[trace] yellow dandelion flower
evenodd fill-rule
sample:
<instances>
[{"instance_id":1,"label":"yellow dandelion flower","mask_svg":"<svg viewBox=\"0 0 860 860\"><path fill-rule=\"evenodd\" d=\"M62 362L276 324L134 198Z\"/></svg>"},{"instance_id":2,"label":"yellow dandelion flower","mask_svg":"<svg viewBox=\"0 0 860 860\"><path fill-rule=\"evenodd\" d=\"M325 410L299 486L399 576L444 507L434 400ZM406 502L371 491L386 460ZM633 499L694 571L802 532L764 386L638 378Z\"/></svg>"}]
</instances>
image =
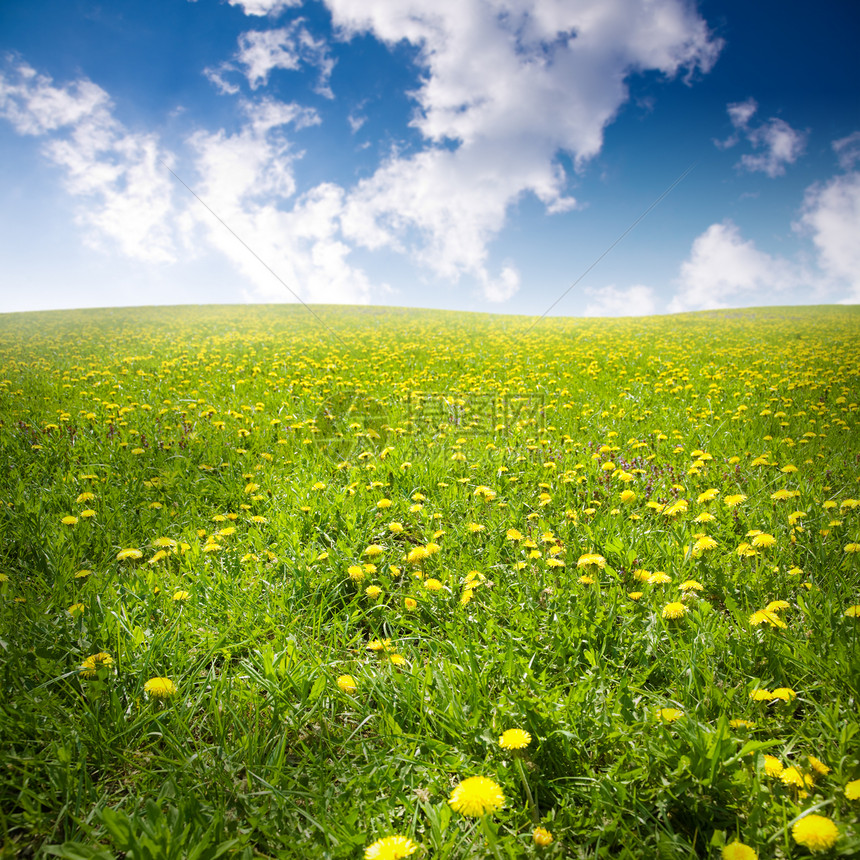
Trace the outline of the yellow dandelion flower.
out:
<instances>
[{"instance_id":1,"label":"yellow dandelion flower","mask_svg":"<svg viewBox=\"0 0 860 860\"><path fill-rule=\"evenodd\" d=\"M421 546L416 546L407 554L406 561L410 563L419 563L425 560L429 555L425 547Z\"/></svg>"},{"instance_id":2,"label":"yellow dandelion flower","mask_svg":"<svg viewBox=\"0 0 860 860\"><path fill-rule=\"evenodd\" d=\"M345 693L351 694L355 692L357 688L356 680L350 675L346 674L339 676L336 680L337 686Z\"/></svg>"},{"instance_id":3,"label":"yellow dandelion flower","mask_svg":"<svg viewBox=\"0 0 860 860\"><path fill-rule=\"evenodd\" d=\"M756 722L743 719L733 719L729 721L730 727L738 729L750 729L755 728Z\"/></svg>"},{"instance_id":4,"label":"yellow dandelion flower","mask_svg":"<svg viewBox=\"0 0 860 860\"><path fill-rule=\"evenodd\" d=\"M116 556L116 560L120 561L128 559L135 560L142 558L142 551L135 548L127 548L120 551Z\"/></svg>"},{"instance_id":5,"label":"yellow dandelion flower","mask_svg":"<svg viewBox=\"0 0 860 860\"><path fill-rule=\"evenodd\" d=\"M721 853L722 860L758 860L758 853L751 847L739 841L735 841L723 846Z\"/></svg>"},{"instance_id":6,"label":"yellow dandelion flower","mask_svg":"<svg viewBox=\"0 0 860 860\"><path fill-rule=\"evenodd\" d=\"M770 602L765 608L765 612L776 612L791 608L790 607L790 603L784 600L776 600Z\"/></svg>"},{"instance_id":7,"label":"yellow dandelion flower","mask_svg":"<svg viewBox=\"0 0 860 860\"><path fill-rule=\"evenodd\" d=\"M819 852L827 850L833 846L838 839L839 833L837 825L829 818L815 814L808 814L793 824L792 833L795 842L806 847L813 852Z\"/></svg>"},{"instance_id":8,"label":"yellow dandelion flower","mask_svg":"<svg viewBox=\"0 0 860 860\"><path fill-rule=\"evenodd\" d=\"M391 640L387 638L385 639L374 639L369 641L366 647L369 650L376 652L389 651L391 644Z\"/></svg>"},{"instance_id":9,"label":"yellow dandelion flower","mask_svg":"<svg viewBox=\"0 0 860 860\"><path fill-rule=\"evenodd\" d=\"M697 504L703 504L708 503L716 499L720 491L714 487L701 493L697 498Z\"/></svg>"},{"instance_id":10,"label":"yellow dandelion flower","mask_svg":"<svg viewBox=\"0 0 860 860\"><path fill-rule=\"evenodd\" d=\"M844 615L847 617L860 617L860 605L852 605L845 610Z\"/></svg>"},{"instance_id":11,"label":"yellow dandelion flower","mask_svg":"<svg viewBox=\"0 0 860 860\"><path fill-rule=\"evenodd\" d=\"M144 691L153 698L159 700L167 699L175 695L177 691L175 684L171 679L164 677L155 677L148 680L144 685Z\"/></svg>"},{"instance_id":12,"label":"yellow dandelion flower","mask_svg":"<svg viewBox=\"0 0 860 860\"><path fill-rule=\"evenodd\" d=\"M527 747L531 741L531 735L526 731L514 728L505 731L499 738L499 744L501 748L515 750Z\"/></svg>"},{"instance_id":13,"label":"yellow dandelion flower","mask_svg":"<svg viewBox=\"0 0 860 860\"><path fill-rule=\"evenodd\" d=\"M379 597L382 593L382 589L378 586L374 585L369 585L365 590L365 594L371 599L375 599Z\"/></svg>"},{"instance_id":14,"label":"yellow dandelion flower","mask_svg":"<svg viewBox=\"0 0 860 860\"><path fill-rule=\"evenodd\" d=\"M762 688L754 690L750 693L750 698L754 701L770 701L772 698L772 694L769 690Z\"/></svg>"},{"instance_id":15,"label":"yellow dandelion flower","mask_svg":"<svg viewBox=\"0 0 860 860\"><path fill-rule=\"evenodd\" d=\"M473 598L474 594L474 588L466 588L462 593L460 599L460 604L464 606L468 604Z\"/></svg>"},{"instance_id":16,"label":"yellow dandelion flower","mask_svg":"<svg viewBox=\"0 0 860 860\"><path fill-rule=\"evenodd\" d=\"M703 591L703 585L695 580L688 580L682 583L681 583L679 587L681 591Z\"/></svg>"},{"instance_id":17,"label":"yellow dandelion flower","mask_svg":"<svg viewBox=\"0 0 860 860\"><path fill-rule=\"evenodd\" d=\"M350 578L355 581L359 582L364 579L365 575L363 568L359 565L352 565L347 568L347 572Z\"/></svg>"},{"instance_id":18,"label":"yellow dandelion flower","mask_svg":"<svg viewBox=\"0 0 860 860\"><path fill-rule=\"evenodd\" d=\"M760 610L749 616L749 622L751 626L757 626L766 623L771 626L782 628L788 627L779 617L775 612L766 610Z\"/></svg>"},{"instance_id":19,"label":"yellow dandelion flower","mask_svg":"<svg viewBox=\"0 0 860 860\"><path fill-rule=\"evenodd\" d=\"M506 535L507 539L515 541L519 541L523 539L523 535L518 529L512 528L507 530Z\"/></svg>"},{"instance_id":20,"label":"yellow dandelion flower","mask_svg":"<svg viewBox=\"0 0 860 860\"><path fill-rule=\"evenodd\" d=\"M470 817L480 817L488 813L492 813L504 806L505 799L500 786L491 779L480 776L476 776L465 779L454 788L450 796L448 803L454 810Z\"/></svg>"},{"instance_id":21,"label":"yellow dandelion flower","mask_svg":"<svg viewBox=\"0 0 860 860\"><path fill-rule=\"evenodd\" d=\"M68 607L68 613L74 617L75 616L81 614L85 611L85 606L81 603L74 603Z\"/></svg>"},{"instance_id":22,"label":"yellow dandelion flower","mask_svg":"<svg viewBox=\"0 0 860 860\"><path fill-rule=\"evenodd\" d=\"M853 554L860 553L860 543L848 543L844 548L845 553Z\"/></svg>"},{"instance_id":23,"label":"yellow dandelion flower","mask_svg":"<svg viewBox=\"0 0 860 860\"><path fill-rule=\"evenodd\" d=\"M365 549L363 554L370 558L378 557L384 553L384 548L381 546L376 544L372 544Z\"/></svg>"},{"instance_id":24,"label":"yellow dandelion flower","mask_svg":"<svg viewBox=\"0 0 860 860\"><path fill-rule=\"evenodd\" d=\"M85 659L79 668L79 672L82 678L91 679L96 678L97 670L103 668L107 668L113 665L113 658L108 652L100 652L89 656Z\"/></svg>"},{"instance_id":25,"label":"yellow dandelion flower","mask_svg":"<svg viewBox=\"0 0 860 860\"><path fill-rule=\"evenodd\" d=\"M376 507L379 509L386 509L392 506L392 500L384 498L377 502Z\"/></svg>"},{"instance_id":26,"label":"yellow dandelion flower","mask_svg":"<svg viewBox=\"0 0 860 860\"><path fill-rule=\"evenodd\" d=\"M831 772L831 768L819 759L811 754L807 756L811 769L821 776L825 776Z\"/></svg>"},{"instance_id":27,"label":"yellow dandelion flower","mask_svg":"<svg viewBox=\"0 0 860 860\"><path fill-rule=\"evenodd\" d=\"M856 800L860 799L860 779L850 781L846 784L844 792L845 792L845 797L850 800Z\"/></svg>"},{"instance_id":28,"label":"yellow dandelion flower","mask_svg":"<svg viewBox=\"0 0 860 860\"><path fill-rule=\"evenodd\" d=\"M659 720L665 723L670 723L676 721L684 716L684 712L675 708L662 708L657 711L657 716Z\"/></svg>"},{"instance_id":29,"label":"yellow dandelion flower","mask_svg":"<svg viewBox=\"0 0 860 860\"><path fill-rule=\"evenodd\" d=\"M628 593L628 597L632 600L637 601L642 597L643 593L635 591Z\"/></svg>"},{"instance_id":30,"label":"yellow dandelion flower","mask_svg":"<svg viewBox=\"0 0 860 860\"><path fill-rule=\"evenodd\" d=\"M539 826L534 829L532 836L535 844L540 847L548 847L554 840L552 833L547 829L541 826Z\"/></svg>"},{"instance_id":31,"label":"yellow dandelion flower","mask_svg":"<svg viewBox=\"0 0 860 860\"><path fill-rule=\"evenodd\" d=\"M172 600L178 602L187 601L190 597L190 593L186 590L178 590L172 595Z\"/></svg>"},{"instance_id":32,"label":"yellow dandelion flower","mask_svg":"<svg viewBox=\"0 0 860 860\"><path fill-rule=\"evenodd\" d=\"M410 856L418 849L418 845L410 839L401 835L391 835L377 840L367 847L364 854L365 860L397 860Z\"/></svg>"},{"instance_id":33,"label":"yellow dandelion flower","mask_svg":"<svg viewBox=\"0 0 860 860\"><path fill-rule=\"evenodd\" d=\"M432 578L428 578L424 583L424 588L430 591L435 592L442 590L443 584L438 579Z\"/></svg>"},{"instance_id":34,"label":"yellow dandelion flower","mask_svg":"<svg viewBox=\"0 0 860 860\"><path fill-rule=\"evenodd\" d=\"M650 584L662 585L671 582L671 577L664 572L658 571L648 576L647 581Z\"/></svg>"},{"instance_id":35,"label":"yellow dandelion flower","mask_svg":"<svg viewBox=\"0 0 860 860\"><path fill-rule=\"evenodd\" d=\"M764 757L764 770L767 776L774 777L780 777L784 770L784 766L780 760L776 757L771 755L765 754Z\"/></svg>"},{"instance_id":36,"label":"yellow dandelion flower","mask_svg":"<svg viewBox=\"0 0 860 860\"><path fill-rule=\"evenodd\" d=\"M795 698L797 694L793 689L785 687L781 687L773 690L771 694L771 700L777 699L788 702Z\"/></svg>"},{"instance_id":37,"label":"yellow dandelion flower","mask_svg":"<svg viewBox=\"0 0 860 860\"><path fill-rule=\"evenodd\" d=\"M586 574L579 576L578 580L581 584L586 585L590 585L595 582L594 578Z\"/></svg>"},{"instance_id":38,"label":"yellow dandelion flower","mask_svg":"<svg viewBox=\"0 0 860 860\"><path fill-rule=\"evenodd\" d=\"M71 526L75 525L78 521L78 517L72 515L68 515L63 517L61 521L64 525Z\"/></svg>"},{"instance_id":39,"label":"yellow dandelion flower","mask_svg":"<svg viewBox=\"0 0 860 860\"><path fill-rule=\"evenodd\" d=\"M601 555L594 553L588 553L581 555L577 562L577 568L585 568L593 566L601 569L605 569L606 563L606 559Z\"/></svg>"},{"instance_id":40,"label":"yellow dandelion flower","mask_svg":"<svg viewBox=\"0 0 860 860\"><path fill-rule=\"evenodd\" d=\"M768 548L772 546L776 543L776 538L772 535L765 533L759 533L752 538L752 546L758 548Z\"/></svg>"},{"instance_id":41,"label":"yellow dandelion flower","mask_svg":"<svg viewBox=\"0 0 860 860\"><path fill-rule=\"evenodd\" d=\"M406 597L404 600L404 605L407 610L411 611L417 608L417 602L414 598Z\"/></svg>"},{"instance_id":42,"label":"yellow dandelion flower","mask_svg":"<svg viewBox=\"0 0 860 860\"><path fill-rule=\"evenodd\" d=\"M388 530L393 534L403 533L404 528L401 522L393 521L388 524Z\"/></svg>"},{"instance_id":43,"label":"yellow dandelion flower","mask_svg":"<svg viewBox=\"0 0 860 860\"><path fill-rule=\"evenodd\" d=\"M687 610L686 606L680 602L670 602L664 606L661 615L665 619L677 619L683 617Z\"/></svg>"},{"instance_id":44,"label":"yellow dandelion flower","mask_svg":"<svg viewBox=\"0 0 860 860\"><path fill-rule=\"evenodd\" d=\"M733 494L724 497L723 502L728 507L734 507L744 502L747 498L747 496L743 494Z\"/></svg>"}]
</instances>

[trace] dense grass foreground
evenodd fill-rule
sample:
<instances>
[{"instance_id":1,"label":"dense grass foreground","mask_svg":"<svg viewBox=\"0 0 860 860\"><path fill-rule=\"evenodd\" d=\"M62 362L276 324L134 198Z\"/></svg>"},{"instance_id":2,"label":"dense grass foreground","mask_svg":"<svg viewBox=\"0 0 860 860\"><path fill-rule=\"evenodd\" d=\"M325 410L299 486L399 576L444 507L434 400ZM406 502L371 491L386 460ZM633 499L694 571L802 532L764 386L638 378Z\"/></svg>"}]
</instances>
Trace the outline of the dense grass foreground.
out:
<instances>
[{"instance_id":1,"label":"dense grass foreground","mask_svg":"<svg viewBox=\"0 0 860 860\"><path fill-rule=\"evenodd\" d=\"M326 327L301 307L254 307L82 311L0 316L0 844L7 855L79 858L358 857L755 857L854 856L860 849L860 553L860 314L856 308L771 309L626 320L530 319L388 309L316 308Z\"/></svg>"}]
</instances>

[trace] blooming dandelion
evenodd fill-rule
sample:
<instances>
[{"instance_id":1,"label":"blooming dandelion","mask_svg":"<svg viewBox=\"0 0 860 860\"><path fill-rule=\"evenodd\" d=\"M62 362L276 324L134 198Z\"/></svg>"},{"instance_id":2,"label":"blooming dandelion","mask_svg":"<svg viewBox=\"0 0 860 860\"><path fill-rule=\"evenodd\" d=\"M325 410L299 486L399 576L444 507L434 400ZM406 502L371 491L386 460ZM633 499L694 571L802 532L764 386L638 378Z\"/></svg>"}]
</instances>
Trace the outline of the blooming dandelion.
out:
<instances>
[{"instance_id":1,"label":"blooming dandelion","mask_svg":"<svg viewBox=\"0 0 860 860\"><path fill-rule=\"evenodd\" d=\"M844 790L845 797L850 800L860 800L860 778L847 783Z\"/></svg>"},{"instance_id":2,"label":"blooming dandelion","mask_svg":"<svg viewBox=\"0 0 860 860\"><path fill-rule=\"evenodd\" d=\"M838 827L830 818L816 814L809 814L794 823L792 830L792 836L796 842L814 852L822 852L827 850L835 844L839 835Z\"/></svg>"},{"instance_id":3,"label":"blooming dandelion","mask_svg":"<svg viewBox=\"0 0 860 860\"><path fill-rule=\"evenodd\" d=\"M171 698L177 693L177 689L174 683L171 679L164 677L154 677L145 682L143 691L156 700L165 700Z\"/></svg>"},{"instance_id":4,"label":"blooming dandelion","mask_svg":"<svg viewBox=\"0 0 860 860\"><path fill-rule=\"evenodd\" d=\"M662 708L657 711L657 716L660 721L666 723L672 723L684 716L684 712L675 708Z\"/></svg>"},{"instance_id":5,"label":"blooming dandelion","mask_svg":"<svg viewBox=\"0 0 860 860\"><path fill-rule=\"evenodd\" d=\"M735 841L724 846L721 850L721 856L722 860L758 860L758 853L751 847L739 841Z\"/></svg>"},{"instance_id":6,"label":"blooming dandelion","mask_svg":"<svg viewBox=\"0 0 860 860\"><path fill-rule=\"evenodd\" d=\"M831 768L819 759L811 754L807 756L811 769L821 776L826 776L831 772Z\"/></svg>"},{"instance_id":7,"label":"blooming dandelion","mask_svg":"<svg viewBox=\"0 0 860 860\"><path fill-rule=\"evenodd\" d=\"M844 612L844 616L852 618L860 617L860 605L852 605L847 608Z\"/></svg>"},{"instance_id":8,"label":"blooming dandelion","mask_svg":"<svg viewBox=\"0 0 860 860\"><path fill-rule=\"evenodd\" d=\"M499 744L502 749L516 750L526 748L530 743L532 738L528 732L521 729L514 728L505 731L499 738Z\"/></svg>"},{"instance_id":9,"label":"blooming dandelion","mask_svg":"<svg viewBox=\"0 0 860 860\"><path fill-rule=\"evenodd\" d=\"M781 687L773 690L771 694L771 700L780 700L788 702L795 698L797 694L793 689L785 687Z\"/></svg>"},{"instance_id":10,"label":"blooming dandelion","mask_svg":"<svg viewBox=\"0 0 860 860\"><path fill-rule=\"evenodd\" d=\"M365 860L396 860L410 856L418 849L418 845L410 839L401 835L391 835L377 840L366 848L364 854Z\"/></svg>"},{"instance_id":11,"label":"blooming dandelion","mask_svg":"<svg viewBox=\"0 0 860 860\"><path fill-rule=\"evenodd\" d=\"M780 777L785 768L781 761L773 755L765 754L763 757L765 775L772 777Z\"/></svg>"},{"instance_id":12,"label":"blooming dandelion","mask_svg":"<svg viewBox=\"0 0 860 860\"><path fill-rule=\"evenodd\" d=\"M366 596L373 600L374 600L381 596L382 590L379 586L373 585L369 585L365 590Z\"/></svg>"},{"instance_id":13,"label":"blooming dandelion","mask_svg":"<svg viewBox=\"0 0 860 860\"><path fill-rule=\"evenodd\" d=\"M443 590L443 584L438 579L430 578L424 582L424 588L429 591L433 592L437 592Z\"/></svg>"},{"instance_id":14,"label":"blooming dandelion","mask_svg":"<svg viewBox=\"0 0 860 860\"><path fill-rule=\"evenodd\" d=\"M79 668L79 673L81 677L88 679L93 679L97 677L97 670L104 668L108 668L112 666L114 662L112 656L106 652L100 652L89 656L85 659Z\"/></svg>"},{"instance_id":15,"label":"blooming dandelion","mask_svg":"<svg viewBox=\"0 0 860 860\"><path fill-rule=\"evenodd\" d=\"M576 564L578 568L584 568L595 567L599 569L605 569L606 563L606 559L601 555L593 553L588 553L581 555Z\"/></svg>"},{"instance_id":16,"label":"blooming dandelion","mask_svg":"<svg viewBox=\"0 0 860 860\"><path fill-rule=\"evenodd\" d=\"M785 629L787 626L775 612L766 610L760 610L749 616L749 624L752 626L758 626L765 624L774 627Z\"/></svg>"},{"instance_id":17,"label":"blooming dandelion","mask_svg":"<svg viewBox=\"0 0 860 860\"><path fill-rule=\"evenodd\" d=\"M742 504L747 498L747 496L743 494L731 494L733 495L728 495L723 498L723 502L727 507L732 508Z\"/></svg>"},{"instance_id":18,"label":"blooming dandelion","mask_svg":"<svg viewBox=\"0 0 860 860\"><path fill-rule=\"evenodd\" d=\"M186 590L178 590L172 595L172 600L176 602L182 602L187 601L190 597L190 593Z\"/></svg>"},{"instance_id":19,"label":"blooming dandelion","mask_svg":"<svg viewBox=\"0 0 860 860\"><path fill-rule=\"evenodd\" d=\"M142 551L136 548L128 548L120 550L115 559L119 561L128 560L137 560L141 558L143 554Z\"/></svg>"},{"instance_id":20,"label":"blooming dandelion","mask_svg":"<svg viewBox=\"0 0 860 860\"><path fill-rule=\"evenodd\" d=\"M71 515L62 517L61 522L65 525L70 526L74 526L78 521L78 517Z\"/></svg>"},{"instance_id":21,"label":"blooming dandelion","mask_svg":"<svg viewBox=\"0 0 860 860\"><path fill-rule=\"evenodd\" d=\"M532 835L533 841L538 847L546 847L552 844L554 838L551 832L547 829L541 826L537 826L534 830Z\"/></svg>"},{"instance_id":22,"label":"blooming dandelion","mask_svg":"<svg viewBox=\"0 0 860 860\"><path fill-rule=\"evenodd\" d=\"M453 789L448 802L455 811L470 817L479 817L496 811L504 806L505 799L500 786L491 779L481 776L466 778Z\"/></svg>"},{"instance_id":23,"label":"blooming dandelion","mask_svg":"<svg viewBox=\"0 0 860 860\"><path fill-rule=\"evenodd\" d=\"M415 610L417 607L417 601L413 598L407 596L404 600L404 606L406 610L411 611Z\"/></svg>"},{"instance_id":24,"label":"blooming dandelion","mask_svg":"<svg viewBox=\"0 0 860 860\"><path fill-rule=\"evenodd\" d=\"M365 578L365 573L363 569L360 565L353 565L348 567L347 572L351 580L359 582Z\"/></svg>"},{"instance_id":25,"label":"blooming dandelion","mask_svg":"<svg viewBox=\"0 0 860 860\"><path fill-rule=\"evenodd\" d=\"M773 535L765 533L761 533L754 535L751 542L753 547L766 549L776 544L776 539Z\"/></svg>"},{"instance_id":26,"label":"blooming dandelion","mask_svg":"<svg viewBox=\"0 0 860 860\"><path fill-rule=\"evenodd\" d=\"M350 675L345 674L340 676L336 680L337 686L345 693L350 694L355 693L357 686L355 679Z\"/></svg>"},{"instance_id":27,"label":"blooming dandelion","mask_svg":"<svg viewBox=\"0 0 860 860\"><path fill-rule=\"evenodd\" d=\"M797 767L791 766L782 771L779 778L782 783L787 786L800 789L811 786L813 781L811 776L802 772Z\"/></svg>"},{"instance_id":28,"label":"blooming dandelion","mask_svg":"<svg viewBox=\"0 0 860 860\"><path fill-rule=\"evenodd\" d=\"M682 618L687 611L687 607L683 603L677 602L671 602L664 606L661 614L662 618L672 620Z\"/></svg>"},{"instance_id":29,"label":"blooming dandelion","mask_svg":"<svg viewBox=\"0 0 860 860\"><path fill-rule=\"evenodd\" d=\"M702 591L704 587L702 584L695 580L688 580L683 582L679 585L679 589L684 592L691 591L695 592Z\"/></svg>"}]
</instances>

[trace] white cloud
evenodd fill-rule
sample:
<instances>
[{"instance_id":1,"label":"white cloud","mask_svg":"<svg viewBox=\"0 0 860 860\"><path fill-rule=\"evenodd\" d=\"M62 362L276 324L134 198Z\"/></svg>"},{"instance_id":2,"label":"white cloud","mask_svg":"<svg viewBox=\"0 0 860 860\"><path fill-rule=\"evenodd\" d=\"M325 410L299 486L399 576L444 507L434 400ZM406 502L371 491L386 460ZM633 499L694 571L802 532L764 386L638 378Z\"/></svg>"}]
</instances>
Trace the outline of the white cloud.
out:
<instances>
[{"instance_id":1,"label":"white cloud","mask_svg":"<svg viewBox=\"0 0 860 860\"><path fill-rule=\"evenodd\" d=\"M852 303L860 302L860 207L860 172L852 172L835 177L825 184L816 184L807 189L798 225L800 229L810 234L818 254L818 263L827 280L827 287L832 290L848 291L841 300Z\"/></svg>"},{"instance_id":2,"label":"white cloud","mask_svg":"<svg viewBox=\"0 0 860 860\"><path fill-rule=\"evenodd\" d=\"M750 98L743 102L728 104L727 111L735 131L726 141L714 141L719 148L728 148L737 144L742 136L757 150L763 150L755 154L744 154L737 166L751 172L763 172L772 179L784 174L786 165L794 163L804 151L808 133L794 130L788 123L779 118L771 118L755 127L751 126L751 121L758 108L756 101Z\"/></svg>"},{"instance_id":3,"label":"white cloud","mask_svg":"<svg viewBox=\"0 0 860 860\"><path fill-rule=\"evenodd\" d=\"M276 16L286 9L302 5L303 0L228 0L230 6L241 6L245 15L252 16Z\"/></svg>"},{"instance_id":4,"label":"white cloud","mask_svg":"<svg viewBox=\"0 0 860 860\"><path fill-rule=\"evenodd\" d=\"M843 170L851 170L856 162L860 159L860 131L856 131L844 138L839 139L833 142L832 146L837 155L840 166Z\"/></svg>"},{"instance_id":5,"label":"white cloud","mask_svg":"<svg viewBox=\"0 0 860 860\"><path fill-rule=\"evenodd\" d=\"M371 248L385 245L406 250L423 265L452 281L465 272L475 277L489 299L498 295L500 278L508 285L500 294L511 294L513 278L493 277L487 272L488 245L504 224L508 207L527 192L538 196L550 213L570 210L576 201L566 194L567 178L555 158L560 149L572 155L579 168L601 150L604 131L628 96L626 76L653 69L670 78L682 70L710 70L721 48L691 4L677 0L583 0L574 4L561 0L420 0L326 0L342 38L369 32L390 45L406 41L417 47L424 77L414 96L418 109L411 123L424 136L426 147L415 155L392 157L350 194L343 222L348 239Z\"/></svg>"},{"instance_id":6,"label":"white cloud","mask_svg":"<svg viewBox=\"0 0 860 860\"><path fill-rule=\"evenodd\" d=\"M292 200L297 190L292 164L301 155L294 152L283 128L288 125L298 128L318 121L316 114L296 105L269 101L246 105L247 121L236 134L198 132L189 141L195 152L199 195L244 242L306 302L362 303L369 301L373 289L365 273L349 264L350 249L339 236L339 219L343 209L344 190L331 183L322 184ZM210 246L226 256L252 286L244 292L248 300L291 301L293 297L252 254L200 207L190 209L184 222L187 233L202 236Z\"/></svg>"},{"instance_id":7,"label":"white cloud","mask_svg":"<svg viewBox=\"0 0 860 860\"><path fill-rule=\"evenodd\" d=\"M679 290L667 307L670 313L748 305L771 304L771 297L803 283L803 275L798 266L782 258L770 255L757 249L752 241L745 241L734 223L729 220L711 226L694 240L689 258L682 263L677 283Z\"/></svg>"},{"instance_id":8,"label":"white cloud","mask_svg":"<svg viewBox=\"0 0 860 860\"><path fill-rule=\"evenodd\" d=\"M63 169L66 188L73 195L85 201L78 209L77 221L85 230L85 242L96 247L116 246L128 257L153 262L168 262L176 259L171 224L172 196L171 179L159 161L171 162L171 156L162 149L156 135L130 132L112 116L110 100L106 92L89 80L83 79L57 87L49 77L38 74L26 64L19 63L9 76L0 72L0 115L10 120L17 133L48 137L41 150L54 164Z\"/></svg>"},{"instance_id":9,"label":"white cloud","mask_svg":"<svg viewBox=\"0 0 860 860\"><path fill-rule=\"evenodd\" d=\"M589 317L643 316L654 314L657 310L655 293L652 288L644 285L634 285L625 290L617 289L613 284L600 288L586 288L584 292L594 300L588 302L583 315Z\"/></svg>"},{"instance_id":10,"label":"white cloud","mask_svg":"<svg viewBox=\"0 0 860 860\"><path fill-rule=\"evenodd\" d=\"M282 28L242 33L238 39L238 49L232 62L224 62L214 68L206 68L203 74L224 94L236 94L239 90L238 85L228 79L228 75L238 71L237 64L241 67L251 89L255 90L267 84L271 72L276 69L299 70L303 64L318 69L319 75L314 91L328 98L334 98L329 83L334 63L325 40L314 38L300 17Z\"/></svg>"}]
</instances>

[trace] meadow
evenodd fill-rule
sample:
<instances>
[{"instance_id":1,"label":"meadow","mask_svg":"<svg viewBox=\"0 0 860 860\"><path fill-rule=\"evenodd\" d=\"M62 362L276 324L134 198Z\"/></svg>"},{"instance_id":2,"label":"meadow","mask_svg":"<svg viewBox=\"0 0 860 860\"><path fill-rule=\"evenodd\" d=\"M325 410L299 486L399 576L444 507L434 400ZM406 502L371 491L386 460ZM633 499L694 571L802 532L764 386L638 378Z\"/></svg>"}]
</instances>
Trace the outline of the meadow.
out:
<instances>
[{"instance_id":1,"label":"meadow","mask_svg":"<svg viewBox=\"0 0 860 860\"><path fill-rule=\"evenodd\" d=\"M382 308L248 306L93 310L0 315L0 853L8 857L245 858L781 858L858 856L860 842L860 307L770 308L629 319L543 319Z\"/></svg>"}]
</instances>

